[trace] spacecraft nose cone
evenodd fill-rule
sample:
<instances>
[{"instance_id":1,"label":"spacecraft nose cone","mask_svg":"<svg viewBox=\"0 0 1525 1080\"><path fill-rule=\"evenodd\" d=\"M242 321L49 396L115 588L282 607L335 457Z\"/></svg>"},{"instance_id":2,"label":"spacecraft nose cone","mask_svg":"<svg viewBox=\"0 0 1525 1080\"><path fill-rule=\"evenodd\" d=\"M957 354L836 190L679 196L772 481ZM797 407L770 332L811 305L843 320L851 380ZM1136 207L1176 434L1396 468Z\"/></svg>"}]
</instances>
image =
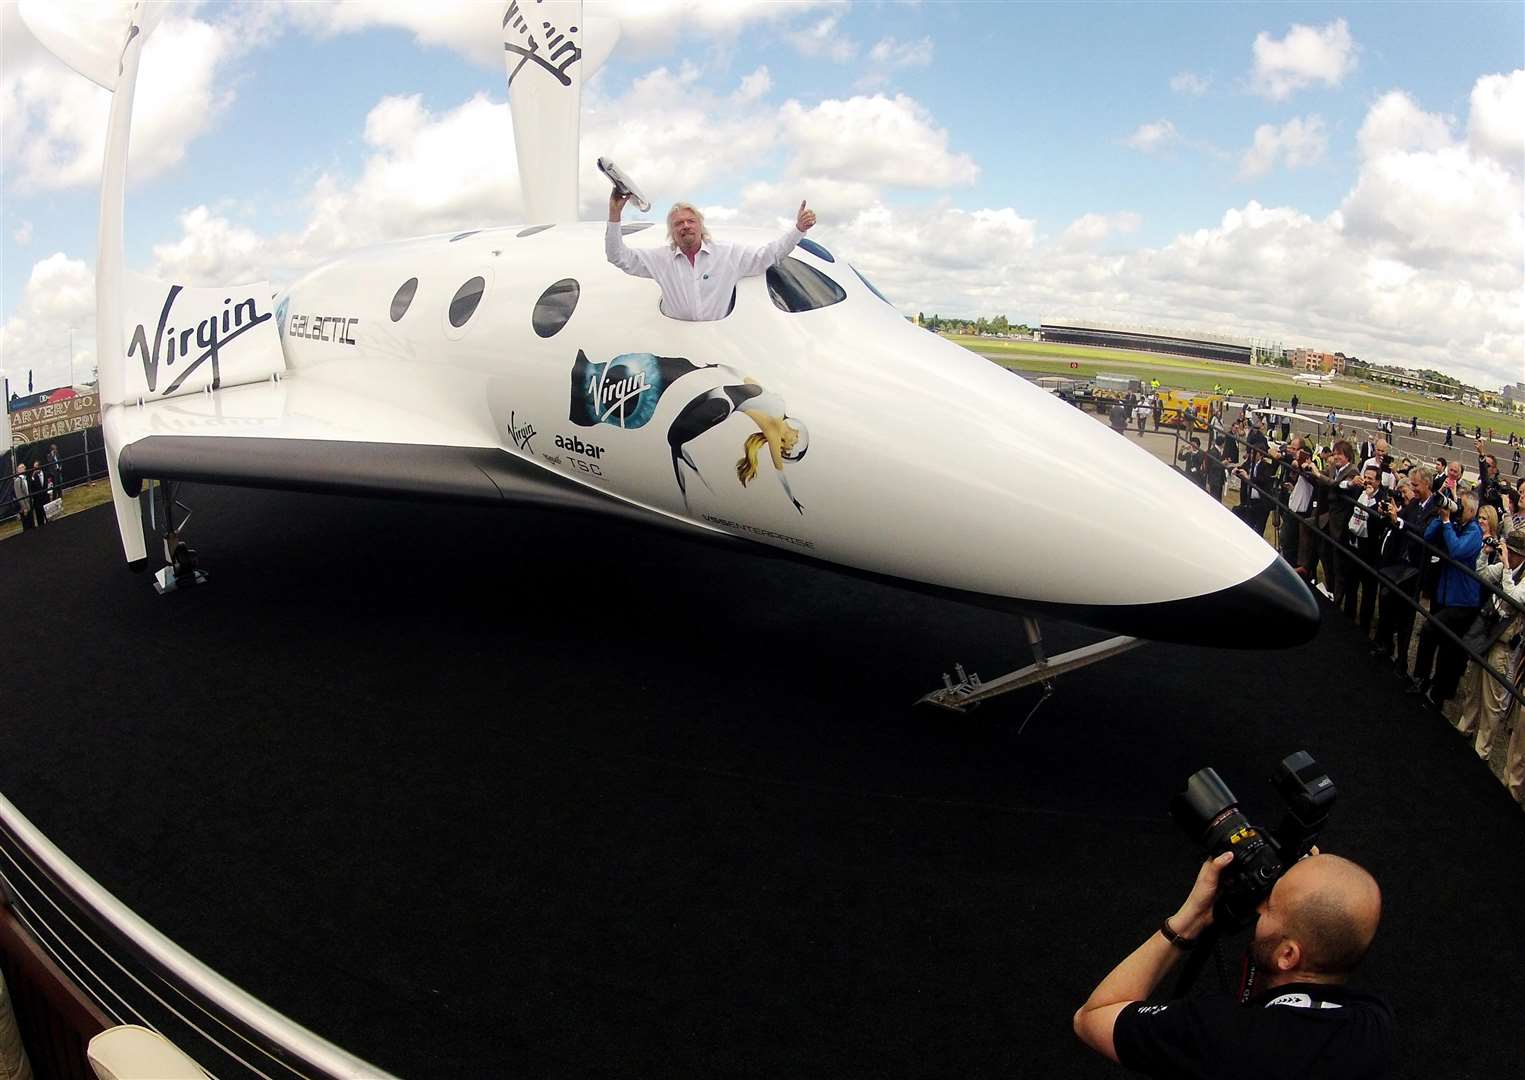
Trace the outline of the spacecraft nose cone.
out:
<instances>
[{"instance_id":1,"label":"spacecraft nose cone","mask_svg":"<svg viewBox=\"0 0 1525 1080\"><path fill-rule=\"evenodd\" d=\"M1218 646L1263 648L1269 645L1285 647L1305 643L1314 637L1320 625L1321 613L1312 591L1285 560L1277 557L1257 575L1238 584L1211 593L1172 602L1173 615L1191 631L1180 639Z\"/></svg>"}]
</instances>

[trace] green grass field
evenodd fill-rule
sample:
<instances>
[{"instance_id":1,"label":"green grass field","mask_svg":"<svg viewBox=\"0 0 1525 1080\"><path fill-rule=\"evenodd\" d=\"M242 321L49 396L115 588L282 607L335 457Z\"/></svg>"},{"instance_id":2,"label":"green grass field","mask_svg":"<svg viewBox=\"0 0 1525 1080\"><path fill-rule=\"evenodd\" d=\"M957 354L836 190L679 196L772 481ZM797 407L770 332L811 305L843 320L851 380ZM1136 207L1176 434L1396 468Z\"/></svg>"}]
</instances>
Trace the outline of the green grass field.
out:
<instances>
[{"instance_id":1,"label":"green grass field","mask_svg":"<svg viewBox=\"0 0 1525 1080\"><path fill-rule=\"evenodd\" d=\"M1011 342L949 334L948 339L1009 368L1083 378L1106 372L1157 378L1167 387L1210 391L1216 383L1232 387L1236 394L1258 397L1268 394L1283 403L1296 393L1302 406L1383 414L1404 421L1417 414L1422 424L1460 424L1465 432L1492 427L1501 439L1511 430L1525 433L1525 419L1410 395L1379 385L1340 381L1325 387L1295 382L1290 372L1124 351L1033 342Z\"/></svg>"},{"instance_id":2,"label":"green grass field","mask_svg":"<svg viewBox=\"0 0 1525 1080\"><path fill-rule=\"evenodd\" d=\"M84 484L65 489L63 494L64 516L110 501L111 497L110 485L104 478L91 484ZM22 531L18 518L12 518L0 525L0 541L18 534Z\"/></svg>"}]
</instances>

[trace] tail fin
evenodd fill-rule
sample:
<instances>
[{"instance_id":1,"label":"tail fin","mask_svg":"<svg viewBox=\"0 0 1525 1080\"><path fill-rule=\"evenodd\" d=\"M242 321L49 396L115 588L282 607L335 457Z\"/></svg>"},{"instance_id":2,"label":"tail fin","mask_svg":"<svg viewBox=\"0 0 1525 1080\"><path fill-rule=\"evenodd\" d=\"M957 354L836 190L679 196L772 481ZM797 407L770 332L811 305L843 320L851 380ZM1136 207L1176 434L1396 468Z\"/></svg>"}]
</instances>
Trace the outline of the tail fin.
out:
<instances>
[{"instance_id":1,"label":"tail fin","mask_svg":"<svg viewBox=\"0 0 1525 1080\"><path fill-rule=\"evenodd\" d=\"M108 90L116 89L124 70L123 54L131 38L147 36L168 5L130 0L20 0L19 13L30 31L47 50L75 71Z\"/></svg>"},{"instance_id":2,"label":"tail fin","mask_svg":"<svg viewBox=\"0 0 1525 1080\"><path fill-rule=\"evenodd\" d=\"M576 220L578 207L578 165L581 85L607 58L619 36L619 25L612 19L596 17L585 21L581 0L508 0L501 22L517 159L528 222L550 223Z\"/></svg>"},{"instance_id":3,"label":"tail fin","mask_svg":"<svg viewBox=\"0 0 1525 1080\"><path fill-rule=\"evenodd\" d=\"M125 273L123 250L124 193L134 93L143 44L167 5L146 0L22 0L20 14L40 42L67 65L112 92L102 173L96 272L96 323L100 397L113 501L125 554L131 566L147 561L138 501L120 483L118 463L124 440L121 408L148 399L261 379L285 365L271 310L271 292L267 284L234 288L188 289Z\"/></svg>"}]
</instances>

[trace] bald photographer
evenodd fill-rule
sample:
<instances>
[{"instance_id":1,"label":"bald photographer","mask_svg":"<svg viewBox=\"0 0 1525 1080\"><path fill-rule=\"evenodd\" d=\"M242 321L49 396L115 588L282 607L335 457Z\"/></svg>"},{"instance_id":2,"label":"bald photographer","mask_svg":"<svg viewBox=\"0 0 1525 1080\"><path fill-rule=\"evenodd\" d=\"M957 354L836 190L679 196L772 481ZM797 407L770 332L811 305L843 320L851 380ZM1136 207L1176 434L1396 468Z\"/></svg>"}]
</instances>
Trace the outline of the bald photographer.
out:
<instances>
[{"instance_id":1,"label":"bald photographer","mask_svg":"<svg viewBox=\"0 0 1525 1080\"><path fill-rule=\"evenodd\" d=\"M1261 975L1244 1002L1225 992L1151 1003L1146 1000L1213 923L1220 883L1235 855L1228 851L1204 863L1185 903L1097 986L1072 1019L1076 1033L1092 1050L1150 1077L1243 1077L1354 1080L1389 1076L1394 1064L1394 1024L1390 1007L1381 998L1343 985L1367 954L1381 917L1381 893L1373 877L1356 863L1315 851L1290 867L1260 904L1249 956Z\"/></svg>"}]
</instances>

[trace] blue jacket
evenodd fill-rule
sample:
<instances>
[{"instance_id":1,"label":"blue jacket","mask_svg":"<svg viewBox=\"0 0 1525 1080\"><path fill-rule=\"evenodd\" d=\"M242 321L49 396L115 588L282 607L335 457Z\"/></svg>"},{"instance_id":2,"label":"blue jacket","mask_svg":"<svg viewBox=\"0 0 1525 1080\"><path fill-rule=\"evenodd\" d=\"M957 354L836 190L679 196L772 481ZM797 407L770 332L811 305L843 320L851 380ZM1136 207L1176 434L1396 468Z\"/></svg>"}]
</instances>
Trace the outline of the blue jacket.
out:
<instances>
[{"instance_id":1,"label":"blue jacket","mask_svg":"<svg viewBox=\"0 0 1525 1080\"><path fill-rule=\"evenodd\" d=\"M1424 535L1425 540L1448 552L1451 558L1470 568L1474 565L1482 546L1482 531L1475 519L1459 529L1437 517L1428 527ZM1435 607L1462 607L1479 608L1481 601L1481 588L1474 576L1454 566L1443 564L1439 580L1434 590L1433 601Z\"/></svg>"}]
</instances>

